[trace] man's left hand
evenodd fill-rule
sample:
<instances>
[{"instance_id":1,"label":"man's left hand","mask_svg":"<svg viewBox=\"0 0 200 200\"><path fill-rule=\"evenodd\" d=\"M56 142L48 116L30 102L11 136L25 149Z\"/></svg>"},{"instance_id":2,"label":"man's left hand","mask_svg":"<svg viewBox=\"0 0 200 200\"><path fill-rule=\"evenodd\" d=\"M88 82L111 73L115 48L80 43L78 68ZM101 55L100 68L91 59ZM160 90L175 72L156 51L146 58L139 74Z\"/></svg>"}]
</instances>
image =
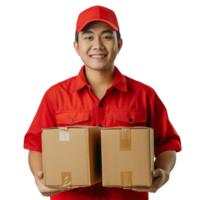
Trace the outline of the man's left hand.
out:
<instances>
[{"instance_id":1,"label":"man's left hand","mask_svg":"<svg viewBox=\"0 0 200 200\"><path fill-rule=\"evenodd\" d=\"M153 193L157 192L157 190L163 186L169 179L169 173L166 171L162 169L158 168L155 171L154 169L152 176L153 174L153 182L151 186L149 187L139 187L125 188L122 189L131 189L138 192L149 192Z\"/></svg>"}]
</instances>

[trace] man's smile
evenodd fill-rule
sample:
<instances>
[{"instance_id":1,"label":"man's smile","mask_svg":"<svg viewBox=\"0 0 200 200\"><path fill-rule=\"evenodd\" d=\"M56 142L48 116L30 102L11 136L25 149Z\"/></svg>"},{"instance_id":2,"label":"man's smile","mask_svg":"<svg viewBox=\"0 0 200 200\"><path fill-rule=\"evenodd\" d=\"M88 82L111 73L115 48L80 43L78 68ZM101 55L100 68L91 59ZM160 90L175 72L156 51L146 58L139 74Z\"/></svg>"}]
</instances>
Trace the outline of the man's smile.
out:
<instances>
[{"instance_id":1,"label":"man's smile","mask_svg":"<svg viewBox=\"0 0 200 200\"><path fill-rule=\"evenodd\" d=\"M89 56L93 59L100 60L104 59L107 55L108 54L94 54Z\"/></svg>"}]
</instances>

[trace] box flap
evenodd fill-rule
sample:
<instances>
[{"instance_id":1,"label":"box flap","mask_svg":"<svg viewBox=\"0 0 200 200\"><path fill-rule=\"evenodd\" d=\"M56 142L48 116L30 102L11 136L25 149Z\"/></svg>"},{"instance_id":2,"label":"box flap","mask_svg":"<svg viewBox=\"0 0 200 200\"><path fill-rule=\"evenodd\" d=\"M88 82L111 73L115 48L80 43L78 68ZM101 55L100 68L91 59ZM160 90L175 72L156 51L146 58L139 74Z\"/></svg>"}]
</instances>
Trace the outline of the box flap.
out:
<instances>
[{"instance_id":1,"label":"box flap","mask_svg":"<svg viewBox=\"0 0 200 200\"><path fill-rule=\"evenodd\" d=\"M90 126L78 125L74 125L76 126L71 126L57 127L52 127L40 129L43 130L54 129L58 129L71 128L88 128L86 129L91 128L99 128L100 130L100 127L96 126Z\"/></svg>"},{"instance_id":2,"label":"box flap","mask_svg":"<svg viewBox=\"0 0 200 200\"><path fill-rule=\"evenodd\" d=\"M108 127L104 128L106 127L100 129L105 130L119 129L124 129L122 128L129 129L153 129L151 127L141 126L135 126L131 127L123 126L119 126L115 127Z\"/></svg>"}]
</instances>

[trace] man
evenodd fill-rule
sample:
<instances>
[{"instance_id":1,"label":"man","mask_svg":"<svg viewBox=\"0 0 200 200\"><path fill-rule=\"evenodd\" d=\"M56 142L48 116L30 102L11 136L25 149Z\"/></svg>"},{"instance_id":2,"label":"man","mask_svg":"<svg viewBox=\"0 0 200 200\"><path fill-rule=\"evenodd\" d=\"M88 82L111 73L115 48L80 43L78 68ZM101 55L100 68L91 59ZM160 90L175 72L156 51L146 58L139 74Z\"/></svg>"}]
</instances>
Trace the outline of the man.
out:
<instances>
[{"instance_id":1,"label":"man","mask_svg":"<svg viewBox=\"0 0 200 200\"><path fill-rule=\"evenodd\" d=\"M167 111L164 105L154 90L150 87L121 74L118 68L114 65L114 61L122 46L122 39L120 38L119 25L115 13L110 9L100 6L93 6L83 11L78 17L75 35L74 48L84 63L78 75L65 80L54 85L47 90L43 97L37 112L29 129L24 138L24 148L29 150L29 164L39 190L43 196L51 196L51 200L60 200L69 199L76 200L80 199L123 200L131 199L144 200L148 200L148 192L155 192L165 184L169 179L169 175L175 164L176 158L176 152L181 151L181 143L180 138L173 127L168 118ZM110 188L102 187L102 182L89 187L79 188L73 189L66 191L59 189L53 189L45 187L43 183L41 135L41 129L51 127L72 126L74 125L87 125L104 127L121 126L147 126L154 129L155 165L155 171L151 174L154 178L153 183L151 187L126 189L120 188ZM61 115L64 116L61 120Z\"/></svg>"}]
</instances>

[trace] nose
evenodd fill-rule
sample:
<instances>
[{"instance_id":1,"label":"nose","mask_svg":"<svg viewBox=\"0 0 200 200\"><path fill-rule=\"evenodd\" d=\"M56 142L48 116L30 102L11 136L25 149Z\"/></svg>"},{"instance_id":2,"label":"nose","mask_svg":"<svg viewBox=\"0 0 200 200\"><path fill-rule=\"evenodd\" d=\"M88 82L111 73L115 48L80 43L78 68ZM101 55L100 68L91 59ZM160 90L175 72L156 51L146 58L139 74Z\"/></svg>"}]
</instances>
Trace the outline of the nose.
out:
<instances>
[{"instance_id":1,"label":"nose","mask_svg":"<svg viewBox=\"0 0 200 200\"><path fill-rule=\"evenodd\" d=\"M94 42L93 45L93 50L104 49L105 49L105 46L103 44L101 39L100 38L96 38L92 41Z\"/></svg>"}]
</instances>

